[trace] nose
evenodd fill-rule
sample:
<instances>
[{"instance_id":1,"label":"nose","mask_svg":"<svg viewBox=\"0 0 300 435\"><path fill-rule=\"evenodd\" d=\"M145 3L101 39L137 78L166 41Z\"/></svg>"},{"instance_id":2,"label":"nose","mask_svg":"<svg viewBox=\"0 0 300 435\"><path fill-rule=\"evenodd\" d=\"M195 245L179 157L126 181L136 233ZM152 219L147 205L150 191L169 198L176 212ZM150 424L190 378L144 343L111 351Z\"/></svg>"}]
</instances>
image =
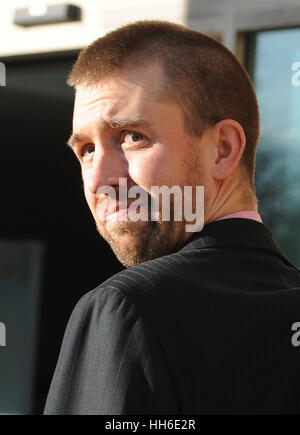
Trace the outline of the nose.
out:
<instances>
[{"instance_id":1,"label":"nose","mask_svg":"<svg viewBox=\"0 0 300 435\"><path fill-rule=\"evenodd\" d=\"M115 149L108 149L104 150L96 147L94 154L93 160L91 165L88 169L84 177L84 183L86 187L91 194L96 194L99 188L105 186L110 186L117 185L120 177L125 178L128 176L127 172L127 168L126 161L119 151Z\"/></svg>"}]
</instances>

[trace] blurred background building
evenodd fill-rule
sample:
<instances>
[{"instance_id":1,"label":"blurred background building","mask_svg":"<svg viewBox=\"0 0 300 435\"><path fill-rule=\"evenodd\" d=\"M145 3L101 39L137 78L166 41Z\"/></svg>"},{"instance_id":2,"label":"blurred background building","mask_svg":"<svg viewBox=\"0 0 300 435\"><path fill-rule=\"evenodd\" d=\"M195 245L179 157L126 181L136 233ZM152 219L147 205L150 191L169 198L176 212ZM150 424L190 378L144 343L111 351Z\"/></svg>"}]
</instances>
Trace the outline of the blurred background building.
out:
<instances>
[{"instance_id":1,"label":"blurred background building","mask_svg":"<svg viewBox=\"0 0 300 435\"><path fill-rule=\"evenodd\" d=\"M179 23L207 34L223 42L247 68L255 84L261 111L261 137L257 157L256 187L263 221L272 228L281 247L291 261L300 267L300 72L300 0L151 0L88 0L71 2L76 9L58 1L11 0L0 4L0 61L6 66L6 87L2 76L0 92L1 157L0 162L1 189L0 236L0 322L6 325L6 346L0 346L0 413L10 414L41 413L57 359L66 324L71 312L79 298L122 268L105 242L97 235L93 221L84 200L79 166L65 144L71 132L73 103L73 90L65 84L65 79L80 49L108 31L126 23L142 19L163 19Z\"/></svg>"}]
</instances>

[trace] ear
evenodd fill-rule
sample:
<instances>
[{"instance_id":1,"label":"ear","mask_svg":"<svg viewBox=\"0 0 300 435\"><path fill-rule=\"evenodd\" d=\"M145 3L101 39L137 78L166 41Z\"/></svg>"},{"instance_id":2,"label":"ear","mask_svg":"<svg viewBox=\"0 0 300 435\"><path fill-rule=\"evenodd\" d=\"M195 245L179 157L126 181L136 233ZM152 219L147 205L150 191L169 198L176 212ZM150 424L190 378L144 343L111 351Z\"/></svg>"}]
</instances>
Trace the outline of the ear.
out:
<instances>
[{"instance_id":1,"label":"ear","mask_svg":"<svg viewBox=\"0 0 300 435\"><path fill-rule=\"evenodd\" d=\"M244 131L241 125L237 121L230 119L226 119L216 123L212 130L214 144L211 149L211 165L213 177L220 180L227 178L235 169L238 165L244 151L246 144L246 139Z\"/></svg>"}]
</instances>

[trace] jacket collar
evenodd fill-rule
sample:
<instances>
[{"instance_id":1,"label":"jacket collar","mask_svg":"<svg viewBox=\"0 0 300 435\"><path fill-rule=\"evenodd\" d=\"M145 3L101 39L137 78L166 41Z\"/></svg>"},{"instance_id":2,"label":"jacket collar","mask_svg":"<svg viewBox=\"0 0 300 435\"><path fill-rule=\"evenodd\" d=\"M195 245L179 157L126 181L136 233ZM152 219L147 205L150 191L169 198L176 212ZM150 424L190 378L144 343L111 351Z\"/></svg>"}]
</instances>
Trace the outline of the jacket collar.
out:
<instances>
[{"instance_id":1,"label":"jacket collar","mask_svg":"<svg viewBox=\"0 0 300 435\"><path fill-rule=\"evenodd\" d=\"M224 220L215 221L205 225L201 231L193 233L191 237L186 241L179 251L180 252L196 249L209 248L220 248L224 247L231 248L248 248L263 249L272 251L286 259L278 245L269 227L263 223L251 219L239 218L229 218Z\"/></svg>"}]
</instances>

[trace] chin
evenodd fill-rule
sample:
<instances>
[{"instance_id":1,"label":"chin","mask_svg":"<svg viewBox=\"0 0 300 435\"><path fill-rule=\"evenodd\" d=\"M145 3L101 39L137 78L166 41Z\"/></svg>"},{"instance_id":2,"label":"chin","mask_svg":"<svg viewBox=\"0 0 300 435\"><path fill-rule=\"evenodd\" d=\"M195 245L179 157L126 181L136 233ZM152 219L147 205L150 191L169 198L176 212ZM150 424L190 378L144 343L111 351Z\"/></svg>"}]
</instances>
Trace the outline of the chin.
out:
<instances>
[{"instance_id":1,"label":"chin","mask_svg":"<svg viewBox=\"0 0 300 435\"><path fill-rule=\"evenodd\" d=\"M135 240L128 240L128 244L123 239L118 242L114 241L109 244L119 262L127 268L144 262L150 260L151 258L148 253L147 248L139 243L135 243ZM133 238L129 236L130 239Z\"/></svg>"},{"instance_id":2,"label":"chin","mask_svg":"<svg viewBox=\"0 0 300 435\"><path fill-rule=\"evenodd\" d=\"M135 222L118 222L108 225L101 223L101 225L97 224L98 231L110 246L120 263L127 268L165 255L173 252L176 246L176 242L174 239L174 235L176 224L168 222L164 224L159 221L139 221Z\"/></svg>"}]
</instances>

